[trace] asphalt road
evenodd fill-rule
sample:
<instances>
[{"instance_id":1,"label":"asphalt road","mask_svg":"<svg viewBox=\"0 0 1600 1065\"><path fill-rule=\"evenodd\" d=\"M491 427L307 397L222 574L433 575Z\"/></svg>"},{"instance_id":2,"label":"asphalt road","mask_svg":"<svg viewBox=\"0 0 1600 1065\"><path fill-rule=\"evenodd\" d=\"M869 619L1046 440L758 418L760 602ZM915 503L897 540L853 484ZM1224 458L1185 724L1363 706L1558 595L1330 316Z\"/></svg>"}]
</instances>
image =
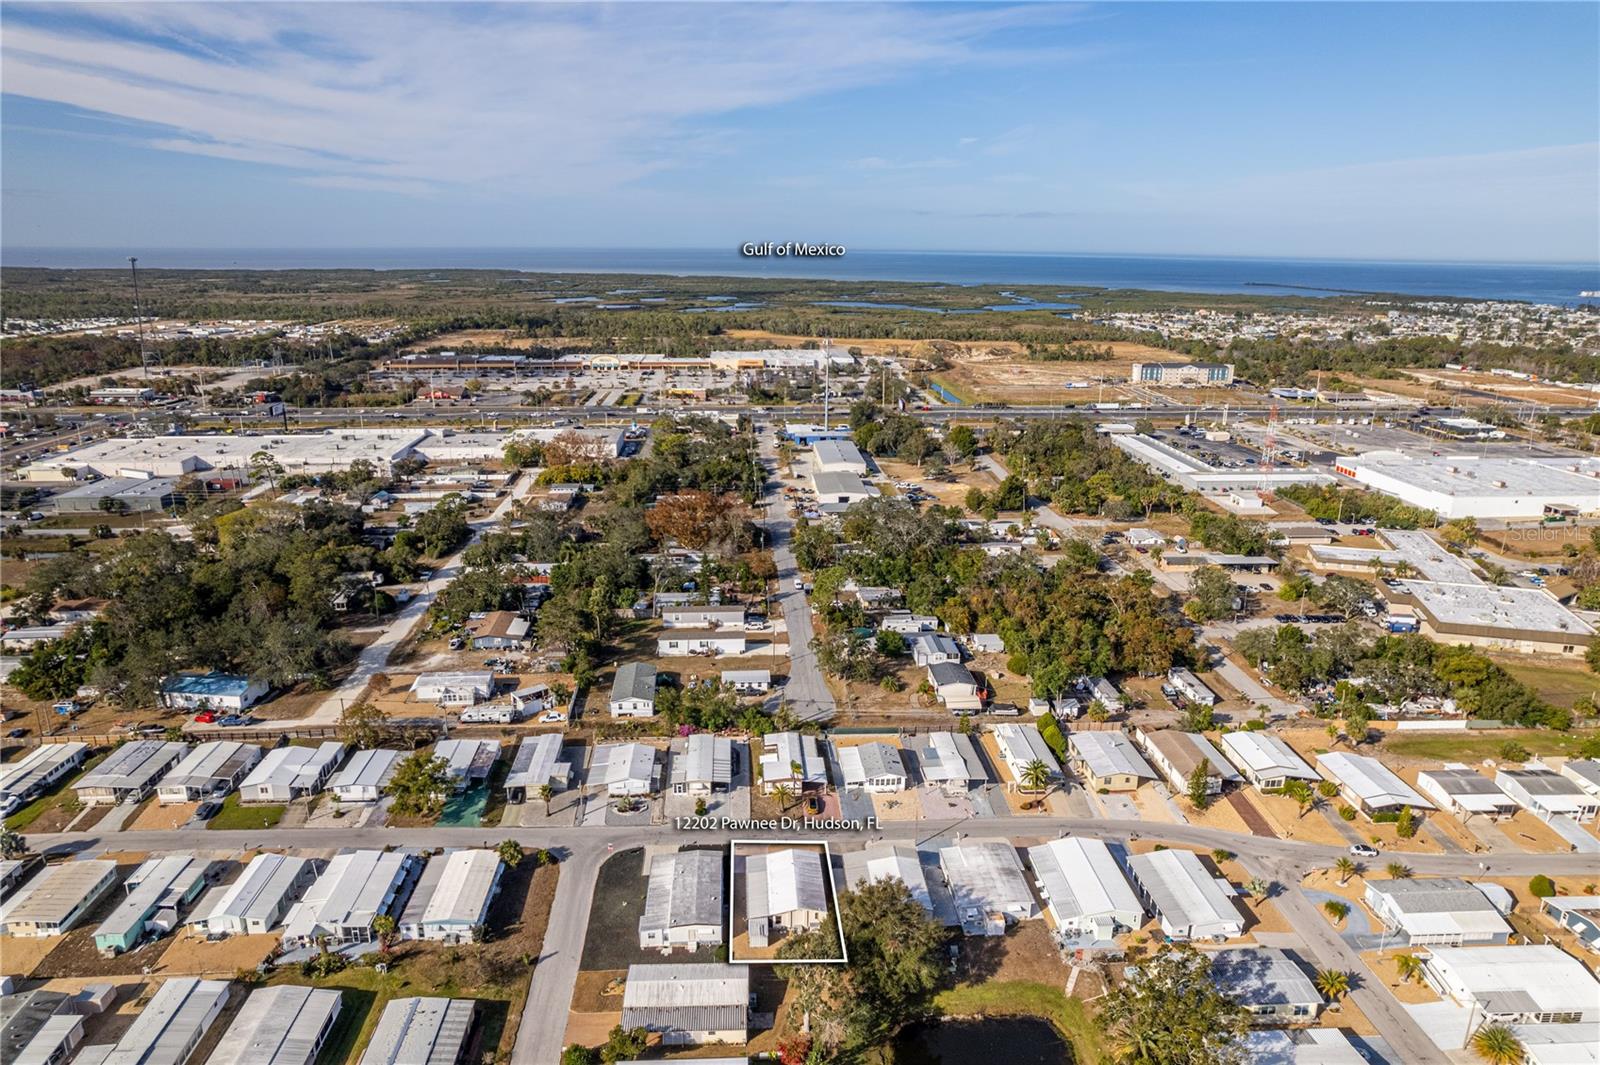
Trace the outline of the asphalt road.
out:
<instances>
[{"instance_id":1,"label":"asphalt road","mask_svg":"<svg viewBox=\"0 0 1600 1065\"><path fill-rule=\"evenodd\" d=\"M805 593L794 588L799 569L791 548L794 521L787 515L788 503L783 499L780 481L771 479L765 499L767 516L763 524L771 546L779 584L778 601L784 614L790 657L790 674L783 693L784 704L801 720L829 721L836 713L837 707L810 646L814 635L809 601ZM777 463L770 435L764 435L761 447L763 457Z\"/></svg>"}]
</instances>

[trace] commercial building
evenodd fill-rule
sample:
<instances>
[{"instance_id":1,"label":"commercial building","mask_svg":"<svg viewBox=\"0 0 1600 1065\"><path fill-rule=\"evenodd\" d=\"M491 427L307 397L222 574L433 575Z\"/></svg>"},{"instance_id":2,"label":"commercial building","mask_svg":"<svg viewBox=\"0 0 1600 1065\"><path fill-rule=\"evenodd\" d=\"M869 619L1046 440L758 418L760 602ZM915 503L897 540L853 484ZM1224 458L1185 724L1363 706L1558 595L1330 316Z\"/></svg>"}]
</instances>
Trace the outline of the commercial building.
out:
<instances>
[{"instance_id":1,"label":"commercial building","mask_svg":"<svg viewBox=\"0 0 1600 1065\"><path fill-rule=\"evenodd\" d=\"M1105 842L1087 837L1066 837L1028 848L1029 860L1046 901L1046 911L1061 938L1089 937L1107 942L1117 934L1138 929L1144 921L1144 909Z\"/></svg>"},{"instance_id":2,"label":"commercial building","mask_svg":"<svg viewBox=\"0 0 1600 1065\"><path fill-rule=\"evenodd\" d=\"M293 746L274 748L261 759L240 786L241 802L275 803L280 804L320 792L339 766L345 751L343 744L328 740L314 748Z\"/></svg>"},{"instance_id":3,"label":"commercial building","mask_svg":"<svg viewBox=\"0 0 1600 1065\"><path fill-rule=\"evenodd\" d=\"M270 687L263 681L244 676L219 672L200 674L185 673L169 677L161 683L160 702L165 708L184 711L206 710L239 713L260 701L270 691Z\"/></svg>"},{"instance_id":4,"label":"commercial building","mask_svg":"<svg viewBox=\"0 0 1600 1065\"><path fill-rule=\"evenodd\" d=\"M1083 779L1085 786L1096 791L1104 790L1114 792L1136 790L1143 781L1156 779L1156 774L1121 731L1075 731L1068 738L1069 760L1074 769Z\"/></svg>"},{"instance_id":5,"label":"commercial building","mask_svg":"<svg viewBox=\"0 0 1600 1065\"><path fill-rule=\"evenodd\" d=\"M1203 769L1206 777L1206 795L1219 795L1226 785L1239 783L1242 779L1204 735L1169 729L1149 731L1135 728L1134 735L1147 756L1151 765L1158 770L1175 791L1186 794L1191 778L1197 769Z\"/></svg>"},{"instance_id":6,"label":"commercial building","mask_svg":"<svg viewBox=\"0 0 1600 1065\"><path fill-rule=\"evenodd\" d=\"M657 749L646 744L634 742L598 745L594 750L589 769L589 782L591 786L603 786L610 797L653 795L659 790L661 769Z\"/></svg>"},{"instance_id":7,"label":"commercial building","mask_svg":"<svg viewBox=\"0 0 1600 1065\"><path fill-rule=\"evenodd\" d=\"M1323 1006L1322 995L1297 962L1284 951L1273 947L1252 946L1228 948L1208 953L1212 982L1249 1013L1253 1024L1293 1024L1314 1020Z\"/></svg>"},{"instance_id":8,"label":"commercial building","mask_svg":"<svg viewBox=\"0 0 1600 1065\"><path fill-rule=\"evenodd\" d=\"M77 770L87 759L89 748L86 743L72 742L60 744L43 744L32 749L15 762L0 765L0 813L8 814L46 793L51 787Z\"/></svg>"},{"instance_id":9,"label":"commercial building","mask_svg":"<svg viewBox=\"0 0 1600 1065\"><path fill-rule=\"evenodd\" d=\"M836 473L849 473L864 477L868 472L867 460L853 442L846 439L820 440L813 445L811 464L813 471Z\"/></svg>"},{"instance_id":10,"label":"commercial building","mask_svg":"<svg viewBox=\"0 0 1600 1065\"><path fill-rule=\"evenodd\" d=\"M1436 513L1445 521L1459 518L1542 519L1550 508L1575 509L1584 515L1600 511L1600 480L1594 476L1600 465L1588 457L1538 458L1500 453L1479 455L1465 454L1437 456L1395 451L1376 451L1337 459L1334 471L1366 487Z\"/></svg>"},{"instance_id":11,"label":"commercial building","mask_svg":"<svg viewBox=\"0 0 1600 1065\"><path fill-rule=\"evenodd\" d=\"M251 993L207 1060L207 1065L313 1065L341 1011L343 995L337 990L278 985L258 989Z\"/></svg>"},{"instance_id":12,"label":"commercial building","mask_svg":"<svg viewBox=\"0 0 1600 1065\"><path fill-rule=\"evenodd\" d=\"M1600 1020L1600 984L1581 962L1552 945L1520 945L1495 947L1440 947L1430 950L1424 960L1423 974L1430 986L1441 995L1474 1011L1475 1024L1536 1025L1592 1024Z\"/></svg>"},{"instance_id":13,"label":"commercial building","mask_svg":"<svg viewBox=\"0 0 1600 1065\"><path fill-rule=\"evenodd\" d=\"M1231 895L1193 852L1179 848L1130 856L1127 863L1128 871L1141 896L1152 908L1165 934L1175 940L1209 939L1220 942L1243 934L1244 920Z\"/></svg>"},{"instance_id":14,"label":"commercial building","mask_svg":"<svg viewBox=\"0 0 1600 1065\"><path fill-rule=\"evenodd\" d=\"M489 909L499 888L504 866L497 854L492 849L452 850L428 861L396 925L403 938L446 942L457 944L473 941L475 931L486 927Z\"/></svg>"},{"instance_id":15,"label":"commercial building","mask_svg":"<svg viewBox=\"0 0 1600 1065\"><path fill-rule=\"evenodd\" d=\"M1377 813L1396 812L1409 806L1415 810L1433 809L1431 803L1375 758L1342 752L1330 752L1317 755L1317 767L1323 776L1335 783L1348 803L1369 816Z\"/></svg>"},{"instance_id":16,"label":"commercial building","mask_svg":"<svg viewBox=\"0 0 1600 1065\"><path fill-rule=\"evenodd\" d=\"M21 937L45 937L65 933L77 924L118 882L116 862L103 860L76 860L49 867L20 888L0 905L0 933Z\"/></svg>"},{"instance_id":17,"label":"commercial building","mask_svg":"<svg viewBox=\"0 0 1600 1065\"><path fill-rule=\"evenodd\" d=\"M1477 886L1457 878L1428 878L1424 879L1368 879L1363 899L1388 932L1402 934L1410 946L1502 945L1508 942L1512 931L1495 905Z\"/></svg>"},{"instance_id":18,"label":"commercial building","mask_svg":"<svg viewBox=\"0 0 1600 1065\"><path fill-rule=\"evenodd\" d=\"M748 966L697 964L630 965L626 976L621 1023L627 1029L639 1027L658 1034L663 1045L691 1045L709 1043L744 1044L748 1034L750 983Z\"/></svg>"},{"instance_id":19,"label":"commercial building","mask_svg":"<svg viewBox=\"0 0 1600 1065\"><path fill-rule=\"evenodd\" d=\"M829 910L827 877L821 852L809 849L787 848L774 851L735 856L735 874L743 872L744 904L749 942L752 947L763 948L782 936L815 930L827 919Z\"/></svg>"},{"instance_id":20,"label":"commercial building","mask_svg":"<svg viewBox=\"0 0 1600 1065\"><path fill-rule=\"evenodd\" d=\"M1234 368L1233 364L1198 363L1134 363L1130 368L1129 383L1136 384L1193 387L1211 386L1224 387L1233 384Z\"/></svg>"},{"instance_id":21,"label":"commercial building","mask_svg":"<svg viewBox=\"0 0 1600 1065\"><path fill-rule=\"evenodd\" d=\"M671 761L671 785L674 793L705 797L731 789L734 774L734 748L732 738L708 733L695 733L685 738L673 741Z\"/></svg>"},{"instance_id":22,"label":"commercial building","mask_svg":"<svg viewBox=\"0 0 1600 1065\"><path fill-rule=\"evenodd\" d=\"M1061 766L1037 727L1032 725L1007 723L995 726L992 731L1001 758L1008 770L1013 788L1022 785L1028 774L1029 768L1034 762L1042 763L1051 780L1060 780L1062 773Z\"/></svg>"},{"instance_id":23,"label":"commercial building","mask_svg":"<svg viewBox=\"0 0 1600 1065\"><path fill-rule=\"evenodd\" d=\"M1420 772L1417 777L1417 790L1429 798L1438 808L1453 812L1464 818L1479 815L1496 820L1512 816L1517 808L1517 802L1500 789L1492 779L1461 763L1447 763L1443 768Z\"/></svg>"},{"instance_id":24,"label":"commercial building","mask_svg":"<svg viewBox=\"0 0 1600 1065\"><path fill-rule=\"evenodd\" d=\"M73 784L73 790L85 805L111 805L126 802L140 802L154 792L157 781L186 755L188 748L185 743L154 740L136 740L124 744L109 755L98 766L86 773Z\"/></svg>"},{"instance_id":25,"label":"commercial building","mask_svg":"<svg viewBox=\"0 0 1600 1065\"><path fill-rule=\"evenodd\" d=\"M1220 739L1222 752L1251 784L1263 791L1280 791L1289 780L1302 780L1313 783L1321 779L1318 773L1309 765L1281 738L1263 732L1239 730L1223 734Z\"/></svg>"},{"instance_id":26,"label":"commercial building","mask_svg":"<svg viewBox=\"0 0 1600 1065\"><path fill-rule=\"evenodd\" d=\"M181 926L180 912L196 899L207 884L207 873L211 863L184 853L148 859L139 865L123 884L125 895L121 902L94 932L95 946L104 955L109 956L136 948L148 932L167 933Z\"/></svg>"},{"instance_id":27,"label":"commercial building","mask_svg":"<svg viewBox=\"0 0 1600 1065\"><path fill-rule=\"evenodd\" d=\"M1543 767L1528 766L1521 769L1498 769L1494 781L1505 794L1529 812L1547 822L1558 817L1566 817L1579 822L1592 821L1600 811L1600 796L1590 794L1570 778Z\"/></svg>"},{"instance_id":28,"label":"commercial building","mask_svg":"<svg viewBox=\"0 0 1600 1065\"><path fill-rule=\"evenodd\" d=\"M157 789L158 801L161 805L220 799L231 793L245 776L264 757L260 746L230 741L214 741L199 744L182 759L162 779Z\"/></svg>"},{"instance_id":29,"label":"commercial building","mask_svg":"<svg viewBox=\"0 0 1600 1065\"><path fill-rule=\"evenodd\" d=\"M103 1045L82 1047L76 1060L94 1065L185 1065L218 1018L230 999L230 983L225 980L204 980L191 977L173 977L166 980L137 1013L132 1023L118 1041L109 1048Z\"/></svg>"},{"instance_id":30,"label":"commercial building","mask_svg":"<svg viewBox=\"0 0 1600 1065\"><path fill-rule=\"evenodd\" d=\"M725 877L722 851L695 849L651 857L644 911L638 923L640 949L659 949L666 951L680 947L693 951L704 945L718 946L725 942L723 918Z\"/></svg>"},{"instance_id":31,"label":"commercial building","mask_svg":"<svg viewBox=\"0 0 1600 1065\"><path fill-rule=\"evenodd\" d=\"M825 786L829 780L817 736L795 732L769 733L761 738L762 750L759 765L762 792L770 795L780 787L787 787L797 795L805 789Z\"/></svg>"},{"instance_id":32,"label":"commercial building","mask_svg":"<svg viewBox=\"0 0 1600 1065\"><path fill-rule=\"evenodd\" d=\"M216 888L205 898L190 919L188 926L210 938L219 938L230 935L264 934L273 930L295 902L316 880L325 864L317 860L272 853L255 855L233 883Z\"/></svg>"},{"instance_id":33,"label":"commercial building","mask_svg":"<svg viewBox=\"0 0 1600 1065\"><path fill-rule=\"evenodd\" d=\"M391 999L385 1006L368 1044L359 1061L359 1065L456 1065L464 1061L476 1014L476 1000L427 997Z\"/></svg>"},{"instance_id":34,"label":"commercial building","mask_svg":"<svg viewBox=\"0 0 1600 1065\"><path fill-rule=\"evenodd\" d=\"M1210 465L1189 452L1177 449L1152 436L1134 433L1108 434L1105 439L1162 478L1189 490L1213 497L1229 497L1270 491L1284 486L1299 484L1326 485L1336 482L1331 475L1308 468L1282 467L1269 469L1258 467L1238 469Z\"/></svg>"},{"instance_id":35,"label":"commercial building","mask_svg":"<svg viewBox=\"0 0 1600 1065\"><path fill-rule=\"evenodd\" d=\"M451 706L472 706L492 698L495 690L494 674L486 671L465 672L443 672L423 673L415 678L409 690L418 701L435 703L442 707Z\"/></svg>"},{"instance_id":36,"label":"commercial building","mask_svg":"<svg viewBox=\"0 0 1600 1065\"><path fill-rule=\"evenodd\" d=\"M790 422L785 424L783 435L792 441L808 447L814 447L817 442L823 440L845 440L850 438L852 431L847 424L826 427L811 423Z\"/></svg>"},{"instance_id":37,"label":"commercial building","mask_svg":"<svg viewBox=\"0 0 1600 1065\"><path fill-rule=\"evenodd\" d=\"M908 778L900 749L887 743L873 742L860 745L837 748L837 759L845 787L862 789L874 793L893 793L905 790Z\"/></svg>"},{"instance_id":38,"label":"commercial building","mask_svg":"<svg viewBox=\"0 0 1600 1065\"><path fill-rule=\"evenodd\" d=\"M937 785L948 792L964 794L972 787L987 783L989 779L987 770L978 754L972 738L963 734L948 732L934 732L908 740L915 755L922 778L927 783Z\"/></svg>"},{"instance_id":39,"label":"commercial building","mask_svg":"<svg viewBox=\"0 0 1600 1065\"><path fill-rule=\"evenodd\" d=\"M963 932L970 936L1002 936L1009 924L1037 917L1039 912L1015 848L1007 840L969 840L939 851L940 866Z\"/></svg>"},{"instance_id":40,"label":"commercial building","mask_svg":"<svg viewBox=\"0 0 1600 1065\"><path fill-rule=\"evenodd\" d=\"M661 657L674 657L692 655L739 655L745 653L747 642L744 630L702 629L677 628L668 630L657 636L657 654Z\"/></svg>"},{"instance_id":41,"label":"commercial building","mask_svg":"<svg viewBox=\"0 0 1600 1065\"><path fill-rule=\"evenodd\" d=\"M572 762L562 759L563 738L558 732L524 737L519 743L504 783L508 803L517 804L525 802L531 796L538 797L546 785L554 791L564 790L570 783L573 769Z\"/></svg>"},{"instance_id":42,"label":"commercial building","mask_svg":"<svg viewBox=\"0 0 1600 1065\"><path fill-rule=\"evenodd\" d=\"M652 664L640 662L625 662L617 669L610 693L609 707L612 717L654 717L657 683L657 670Z\"/></svg>"},{"instance_id":43,"label":"commercial building","mask_svg":"<svg viewBox=\"0 0 1600 1065\"><path fill-rule=\"evenodd\" d=\"M460 793L487 781L500 755L500 745L496 739L447 739L438 741L433 749L433 758L444 760L447 764L454 791Z\"/></svg>"},{"instance_id":44,"label":"commercial building","mask_svg":"<svg viewBox=\"0 0 1600 1065\"><path fill-rule=\"evenodd\" d=\"M825 471L813 469L811 476L812 484L818 503L824 505L846 506L880 496L879 489L867 483L856 473L845 471Z\"/></svg>"},{"instance_id":45,"label":"commercial building","mask_svg":"<svg viewBox=\"0 0 1600 1065\"><path fill-rule=\"evenodd\" d=\"M406 756L403 752L389 749L363 749L355 752L347 763L331 778L329 786L336 800L342 803L376 803L382 796L385 788L394 775L399 764Z\"/></svg>"},{"instance_id":46,"label":"commercial building","mask_svg":"<svg viewBox=\"0 0 1600 1065\"><path fill-rule=\"evenodd\" d=\"M401 851L360 850L336 855L300 901L291 906L284 923L283 940L286 949L309 946L325 935L335 944L364 943L373 941L372 923L378 915L396 916L420 872L420 859Z\"/></svg>"},{"instance_id":47,"label":"commercial building","mask_svg":"<svg viewBox=\"0 0 1600 1065\"><path fill-rule=\"evenodd\" d=\"M1594 638L1596 630L1544 589L1492 585L1484 582L1456 583L1392 579L1381 584L1378 591L1386 603L1391 622L1411 620L1419 631L1439 642L1527 653L1546 653L1574 657L1583 655Z\"/></svg>"},{"instance_id":48,"label":"commercial building","mask_svg":"<svg viewBox=\"0 0 1600 1065\"><path fill-rule=\"evenodd\" d=\"M344 428L311 433L246 435L223 433L151 437L118 437L92 443L34 464L42 469L69 467L103 478L124 477L181 477L192 473L249 480L252 474L252 456L265 451L285 474L317 474L344 471L359 459L371 463L381 475L390 474L395 463L409 457L427 433L420 429L370 429Z\"/></svg>"},{"instance_id":49,"label":"commercial building","mask_svg":"<svg viewBox=\"0 0 1600 1065\"><path fill-rule=\"evenodd\" d=\"M81 484L58 493L49 499L48 504L58 515L146 514L163 512L175 506L178 496L177 479L171 477L113 476Z\"/></svg>"}]
</instances>

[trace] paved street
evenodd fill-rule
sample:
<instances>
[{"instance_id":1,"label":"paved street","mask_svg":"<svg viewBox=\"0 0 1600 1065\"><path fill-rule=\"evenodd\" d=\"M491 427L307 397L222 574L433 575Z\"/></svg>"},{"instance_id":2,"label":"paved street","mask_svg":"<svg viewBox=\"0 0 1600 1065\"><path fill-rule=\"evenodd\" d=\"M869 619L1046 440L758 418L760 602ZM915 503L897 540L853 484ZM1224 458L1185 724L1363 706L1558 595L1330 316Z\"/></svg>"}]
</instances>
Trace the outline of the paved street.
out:
<instances>
[{"instance_id":1,"label":"paved street","mask_svg":"<svg viewBox=\"0 0 1600 1065\"><path fill-rule=\"evenodd\" d=\"M790 675L783 692L783 701L798 719L824 721L832 718L838 709L810 647L814 635L810 605L805 593L795 589L794 583L799 571L790 544L794 521L787 516L788 505L783 497L780 482L774 477L769 483L765 500L767 517L763 524L769 538L777 573L779 589L777 599L784 613L790 656ZM762 437L761 453L776 470L777 457L769 433Z\"/></svg>"}]
</instances>

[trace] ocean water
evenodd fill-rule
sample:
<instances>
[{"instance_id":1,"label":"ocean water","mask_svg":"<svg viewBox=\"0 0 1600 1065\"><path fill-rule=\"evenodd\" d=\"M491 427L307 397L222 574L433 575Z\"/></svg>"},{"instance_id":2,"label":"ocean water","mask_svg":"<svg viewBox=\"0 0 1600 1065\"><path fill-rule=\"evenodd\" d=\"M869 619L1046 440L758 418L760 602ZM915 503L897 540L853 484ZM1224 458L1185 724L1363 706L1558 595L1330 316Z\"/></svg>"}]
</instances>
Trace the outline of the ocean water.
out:
<instances>
[{"instance_id":1,"label":"ocean water","mask_svg":"<svg viewBox=\"0 0 1600 1065\"><path fill-rule=\"evenodd\" d=\"M769 277L1063 286L1062 296L1070 299L1072 285L1186 292L1322 295L1376 293L1525 301L1569 305L1581 302L1580 292L1600 290L1600 264L1457 263L1259 258L1037 254L853 250L839 258L746 258L735 249L308 248L304 249L50 249L14 247L0 253L3 265L67 268L124 268L128 254L138 254L141 266L160 269L486 269L565 272Z\"/></svg>"}]
</instances>

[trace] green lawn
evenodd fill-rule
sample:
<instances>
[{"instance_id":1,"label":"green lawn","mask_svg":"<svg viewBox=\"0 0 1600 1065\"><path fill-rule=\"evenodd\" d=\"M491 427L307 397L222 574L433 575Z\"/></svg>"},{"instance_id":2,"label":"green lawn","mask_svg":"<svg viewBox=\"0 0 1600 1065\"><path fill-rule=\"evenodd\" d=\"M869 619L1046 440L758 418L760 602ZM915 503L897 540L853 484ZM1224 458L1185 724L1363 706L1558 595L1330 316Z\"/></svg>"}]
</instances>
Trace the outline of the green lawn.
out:
<instances>
[{"instance_id":1,"label":"green lawn","mask_svg":"<svg viewBox=\"0 0 1600 1065\"><path fill-rule=\"evenodd\" d=\"M24 832L49 810L63 802L76 801L76 795L69 790L71 784L106 758L112 752L108 749L91 755L85 762L78 773L65 777L43 795L4 819L4 826L9 830Z\"/></svg>"},{"instance_id":2,"label":"green lawn","mask_svg":"<svg viewBox=\"0 0 1600 1065\"><path fill-rule=\"evenodd\" d=\"M1514 729L1497 729L1464 732L1436 732L1388 733L1381 744L1381 751L1413 757L1442 760L1477 761L1487 758L1498 758L1501 746L1509 742L1516 742L1535 755L1571 754L1584 740L1600 735L1596 730L1575 730L1565 733L1548 730Z\"/></svg>"},{"instance_id":3,"label":"green lawn","mask_svg":"<svg viewBox=\"0 0 1600 1065\"><path fill-rule=\"evenodd\" d=\"M211 830L243 830L275 827L286 812L285 805L240 805L238 792L234 792L226 798L220 811L208 823L206 827Z\"/></svg>"},{"instance_id":4,"label":"green lawn","mask_svg":"<svg viewBox=\"0 0 1600 1065\"><path fill-rule=\"evenodd\" d=\"M1515 656L1494 656L1494 661L1519 681L1531 688L1553 705L1569 708L1581 697L1600 694L1600 677L1582 664L1555 666L1545 664L1531 665L1526 661Z\"/></svg>"},{"instance_id":5,"label":"green lawn","mask_svg":"<svg viewBox=\"0 0 1600 1065\"><path fill-rule=\"evenodd\" d=\"M1066 1037L1073 1047L1074 1065L1107 1065L1113 1058L1094 1021L1081 1001L1068 997L1058 988L1034 982L1010 981L963 986L941 992L934 999L934 1009L946 1016L1032 1016L1047 1019Z\"/></svg>"}]
</instances>

